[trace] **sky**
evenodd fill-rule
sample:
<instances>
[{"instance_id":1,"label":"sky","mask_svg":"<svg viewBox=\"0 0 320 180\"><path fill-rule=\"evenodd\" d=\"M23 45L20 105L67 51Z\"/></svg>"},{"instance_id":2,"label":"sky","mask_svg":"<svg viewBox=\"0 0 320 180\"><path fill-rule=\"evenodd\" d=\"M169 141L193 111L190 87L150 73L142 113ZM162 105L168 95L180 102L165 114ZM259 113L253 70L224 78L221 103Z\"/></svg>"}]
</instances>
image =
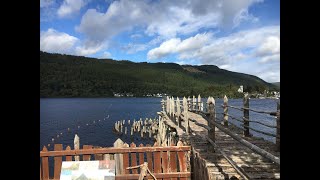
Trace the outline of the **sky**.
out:
<instances>
[{"instance_id":1,"label":"sky","mask_svg":"<svg viewBox=\"0 0 320 180\"><path fill-rule=\"evenodd\" d=\"M117 60L129 60L135 62L171 62L180 64L201 65L215 65L222 69L254 75L268 82L280 82L280 0L167 0L44 0L40 0L40 50L51 53L57 53L99 58L109 58Z\"/></svg>"}]
</instances>

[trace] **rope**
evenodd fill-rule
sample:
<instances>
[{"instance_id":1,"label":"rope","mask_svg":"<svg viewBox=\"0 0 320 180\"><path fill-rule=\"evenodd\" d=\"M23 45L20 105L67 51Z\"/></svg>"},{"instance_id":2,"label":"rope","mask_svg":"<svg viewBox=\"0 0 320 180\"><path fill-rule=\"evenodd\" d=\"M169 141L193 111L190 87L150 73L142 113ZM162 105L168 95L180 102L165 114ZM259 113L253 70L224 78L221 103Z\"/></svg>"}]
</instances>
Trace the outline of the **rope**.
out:
<instances>
[{"instance_id":1,"label":"rope","mask_svg":"<svg viewBox=\"0 0 320 180\"><path fill-rule=\"evenodd\" d=\"M147 175L147 171L154 179L155 180L157 180L155 176L153 174L149 169L148 167L148 163L146 162L143 163L143 164L136 166L129 167L125 168L128 170L130 169L141 168L139 178L138 180L143 180L143 178Z\"/></svg>"},{"instance_id":2,"label":"rope","mask_svg":"<svg viewBox=\"0 0 320 180\"><path fill-rule=\"evenodd\" d=\"M243 107L237 107L229 105L226 106L227 107L231 107L229 108L237 109L242 111L244 110L248 110L258 113L263 113L268 114L273 116L277 116L278 114L278 112L274 112L264 111L252 109ZM221 105L221 107L226 107L224 106L226 105Z\"/></svg>"},{"instance_id":3,"label":"rope","mask_svg":"<svg viewBox=\"0 0 320 180\"><path fill-rule=\"evenodd\" d=\"M235 117L228 114L227 114L225 114L233 119L243 123L245 119L245 121L246 121L260 124L270 128L277 128L277 126L276 126L265 124L261 122L253 120L250 120L244 117L243 118L242 116L243 120L241 120L237 118L235 118ZM221 114L226 115L224 114L226 113L219 113L217 114Z\"/></svg>"}]
</instances>

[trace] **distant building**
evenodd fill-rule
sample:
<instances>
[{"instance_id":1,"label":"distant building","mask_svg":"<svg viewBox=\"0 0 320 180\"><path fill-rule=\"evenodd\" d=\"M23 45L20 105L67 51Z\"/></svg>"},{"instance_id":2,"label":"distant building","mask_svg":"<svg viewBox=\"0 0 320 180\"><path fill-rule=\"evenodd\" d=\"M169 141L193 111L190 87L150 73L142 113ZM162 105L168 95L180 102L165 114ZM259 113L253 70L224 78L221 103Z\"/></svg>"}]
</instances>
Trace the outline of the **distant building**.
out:
<instances>
[{"instance_id":1,"label":"distant building","mask_svg":"<svg viewBox=\"0 0 320 180\"><path fill-rule=\"evenodd\" d=\"M239 93L243 93L243 87L242 84L238 90Z\"/></svg>"}]
</instances>

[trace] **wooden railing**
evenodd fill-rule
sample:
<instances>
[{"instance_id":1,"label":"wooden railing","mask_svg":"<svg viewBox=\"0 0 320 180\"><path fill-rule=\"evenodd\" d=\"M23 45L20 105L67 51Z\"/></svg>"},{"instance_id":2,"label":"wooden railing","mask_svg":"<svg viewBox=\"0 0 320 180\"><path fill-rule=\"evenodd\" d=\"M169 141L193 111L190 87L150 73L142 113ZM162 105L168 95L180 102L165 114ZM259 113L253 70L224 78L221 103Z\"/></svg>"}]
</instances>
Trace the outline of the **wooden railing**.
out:
<instances>
[{"instance_id":1,"label":"wooden railing","mask_svg":"<svg viewBox=\"0 0 320 180\"><path fill-rule=\"evenodd\" d=\"M178 178L185 180L191 176L190 171L189 159L190 157L190 146L184 146L180 144L177 146L160 147L155 144L155 146L148 145L144 146L141 143L138 148L134 143L129 144L124 143L122 147L100 148L95 148L90 145L83 145L83 149L72 149L68 145L64 151L62 148L62 144L54 144L54 151L48 151L45 145L40 153L40 179L46 180L49 179L49 164L48 157L54 157L54 175L53 179L60 179L62 160L69 161L75 160L75 156L80 156L82 161L99 160L108 159L112 160L114 159L116 163L116 179L138 179L140 171L139 169L128 170L126 168L139 165L148 162L148 167L157 179ZM147 177L150 178L149 174Z\"/></svg>"},{"instance_id":2,"label":"wooden railing","mask_svg":"<svg viewBox=\"0 0 320 180\"><path fill-rule=\"evenodd\" d=\"M236 126L238 126L227 120L229 117L237 121L241 122L239 129L242 129L244 136L251 136L250 130L269 136L276 137L276 151L280 151L280 102L277 103L277 110L274 112L270 112L253 109L249 108L249 98L248 94L245 94L243 100L243 107L239 107L228 105L228 99L225 95L223 106L223 113L219 113L223 115L223 119L216 118L216 109L216 105L215 101L213 97L208 97L205 108L199 94L198 98L198 102L194 95L193 98L183 98L182 102L182 106L175 106L175 102L181 104L178 97L176 101L173 97L167 97L167 100L162 100L162 108L168 115L172 120L177 121L176 123L181 124L179 116L183 115L186 121L186 134L189 134L189 121L192 121L196 124L203 127L208 130L208 140L215 142L215 127L216 127L244 145L248 147L259 154L269 159L278 164L280 164L280 158L277 157L247 141L232 131L228 128L229 124ZM267 114L276 117L276 126L269 125L257 120L253 120L249 119L249 112L251 111L262 114ZM208 121L208 125L201 124L196 122L196 120L188 118L188 112L193 112L201 115ZM250 123L256 123L265 126L269 128L276 128L276 134L266 132L250 127ZM243 111L243 115L241 119L229 114L228 111L230 110L227 108L231 108ZM180 114L180 108L184 109L183 110L183 114ZM218 123L219 119L223 124Z\"/></svg>"}]
</instances>

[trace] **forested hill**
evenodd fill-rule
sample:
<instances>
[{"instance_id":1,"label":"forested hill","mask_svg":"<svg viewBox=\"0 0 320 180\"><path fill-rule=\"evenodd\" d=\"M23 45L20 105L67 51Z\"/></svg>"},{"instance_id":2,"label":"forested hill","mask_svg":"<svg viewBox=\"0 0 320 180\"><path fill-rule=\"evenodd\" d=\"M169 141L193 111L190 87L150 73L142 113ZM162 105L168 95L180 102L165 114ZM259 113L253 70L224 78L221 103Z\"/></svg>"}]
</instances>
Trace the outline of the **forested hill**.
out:
<instances>
[{"instance_id":1,"label":"forested hill","mask_svg":"<svg viewBox=\"0 0 320 180\"><path fill-rule=\"evenodd\" d=\"M237 91L240 85L243 85L245 90L263 92L264 89L274 90L278 87L270 84L255 76L223 70L213 65L207 65L197 66L185 65L181 66L174 63L136 63L124 60L120 61L109 59L99 59L76 56L56 54L52 54L40 51L40 97L113 97L115 93L131 95L138 97L160 93L164 93L176 96L185 96L201 94L204 97L210 96L221 97L225 94L231 97L239 97L240 95Z\"/></svg>"}]
</instances>

